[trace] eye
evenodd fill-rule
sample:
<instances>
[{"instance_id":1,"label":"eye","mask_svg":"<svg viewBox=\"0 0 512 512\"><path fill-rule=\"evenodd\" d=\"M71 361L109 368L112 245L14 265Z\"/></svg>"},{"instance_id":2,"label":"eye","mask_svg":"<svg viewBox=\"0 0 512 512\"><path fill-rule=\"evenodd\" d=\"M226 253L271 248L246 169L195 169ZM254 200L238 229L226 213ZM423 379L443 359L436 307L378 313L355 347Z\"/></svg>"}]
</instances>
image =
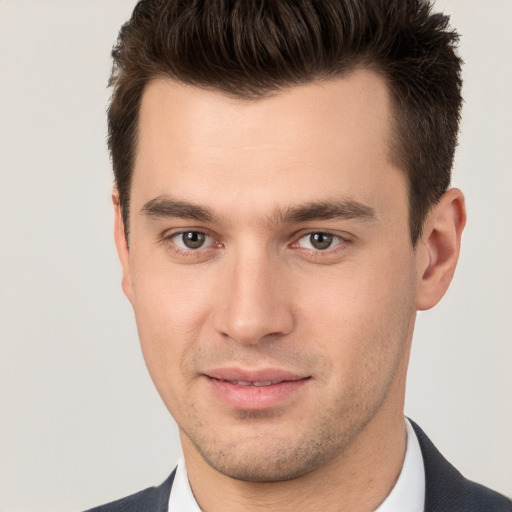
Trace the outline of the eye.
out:
<instances>
[{"instance_id":1,"label":"eye","mask_svg":"<svg viewBox=\"0 0 512 512\"><path fill-rule=\"evenodd\" d=\"M187 231L185 232L176 233L170 237L175 244L180 248L186 250L194 250L202 248L210 245L212 241L211 237L204 233L199 231Z\"/></svg>"},{"instance_id":2,"label":"eye","mask_svg":"<svg viewBox=\"0 0 512 512\"><path fill-rule=\"evenodd\" d=\"M340 237L329 233L319 232L310 233L302 237L298 240L297 245L302 248L318 251L323 251L338 245L344 241Z\"/></svg>"}]
</instances>

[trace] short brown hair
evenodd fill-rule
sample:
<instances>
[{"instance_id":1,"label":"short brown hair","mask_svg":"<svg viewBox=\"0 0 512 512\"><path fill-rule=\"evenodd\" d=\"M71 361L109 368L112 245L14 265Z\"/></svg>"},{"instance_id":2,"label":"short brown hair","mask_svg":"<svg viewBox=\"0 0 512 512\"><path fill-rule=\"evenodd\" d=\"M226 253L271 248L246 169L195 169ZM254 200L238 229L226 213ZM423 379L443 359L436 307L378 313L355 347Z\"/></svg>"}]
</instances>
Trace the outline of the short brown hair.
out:
<instances>
[{"instance_id":1,"label":"short brown hair","mask_svg":"<svg viewBox=\"0 0 512 512\"><path fill-rule=\"evenodd\" d=\"M109 85L114 87L108 112L109 146L127 235L131 179L136 154L138 115L144 88L149 81L157 77L168 77L180 82L204 88L214 89L235 97L257 99L284 88L317 80L338 77L358 67L373 69L386 79L392 100L394 130L390 150L391 160L405 172L409 188L409 224L413 245L419 239L426 214L449 186L461 108L461 60L455 51L459 36L449 26L449 17L433 12L428 0L140 0L136 6L130 19L121 29L117 43L112 52L114 63Z\"/></svg>"}]
</instances>

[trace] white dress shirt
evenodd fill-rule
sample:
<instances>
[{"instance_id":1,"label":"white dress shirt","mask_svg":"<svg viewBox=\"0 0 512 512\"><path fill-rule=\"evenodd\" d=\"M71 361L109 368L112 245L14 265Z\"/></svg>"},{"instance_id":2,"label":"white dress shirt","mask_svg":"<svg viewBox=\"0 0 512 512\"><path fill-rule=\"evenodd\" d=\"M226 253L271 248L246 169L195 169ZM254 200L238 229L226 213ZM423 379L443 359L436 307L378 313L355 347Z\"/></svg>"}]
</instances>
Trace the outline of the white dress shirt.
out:
<instances>
[{"instance_id":1,"label":"white dress shirt","mask_svg":"<svg viewBox=\"0 0 512 512\"><path fill-rule=\"evenodd\" d=\"M407 444L405 457L401 472L395 485L387 497L374 512L395 512L399 511L416 512L423 512L424 508L425 486L425 477L423 460L421 450L415 433L409 421L405 419L407 435ZM182 458L177 465L176 473L170 495L168 512L202 512L193 495L188 479L184 461Z\"/></svg>"}]
</instances>

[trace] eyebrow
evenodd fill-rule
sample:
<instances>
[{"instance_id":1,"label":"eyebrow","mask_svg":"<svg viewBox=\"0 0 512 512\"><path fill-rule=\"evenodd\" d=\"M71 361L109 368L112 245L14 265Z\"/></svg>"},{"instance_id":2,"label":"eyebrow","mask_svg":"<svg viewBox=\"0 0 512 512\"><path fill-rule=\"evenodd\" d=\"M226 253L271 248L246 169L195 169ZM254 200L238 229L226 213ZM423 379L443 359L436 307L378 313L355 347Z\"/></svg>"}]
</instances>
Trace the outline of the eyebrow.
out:
<instances>
[{"instance_id":1,"label":"eyebrow","mask_svg":"<svg viewBox=\"0 0 512 512\"><path fill-rule=\"evenodd\" d=\"M331 200L307 203L289 208L283 212L277 211L275 215L275 222L292 223L310 221L340 219L345 220L354 219L367 221L376 220L376 213L374 208L354 200L348 199Z\"/></svg>"},{"instance_id":2,"label":"eyebrow","mask_svg":"<svg viewBox=\"0 0 512 512\"><path fill-rule=\"evenodd\" d=\"M355 219L365 221L371 221L376 219L376 212L372 207L351 199L314 201L283 209L276 209L270 217L270 221L275 224L306 222L310 221L340 219L344 220ZM150 200L141 208L141 214L151 218L168 218L172 217L193 220L200 222L214 223L219 217L211 207L199 205L185 201L175 199L167 195L163 195Z\"/></svg>"},{"instance_id":3,"label":"eyebrow","mask_svg":"<svg viewBox=\"0 0 512 512\"><path fill-rule=\"evenodd\" d=\"M195 220L201 222L213 222L216 217L213 209L184 201L176 200L167 196L159 196L144 204L141 210L141 213L151 218L166 218L171 217Z\"/></svg>"}]
</instances>

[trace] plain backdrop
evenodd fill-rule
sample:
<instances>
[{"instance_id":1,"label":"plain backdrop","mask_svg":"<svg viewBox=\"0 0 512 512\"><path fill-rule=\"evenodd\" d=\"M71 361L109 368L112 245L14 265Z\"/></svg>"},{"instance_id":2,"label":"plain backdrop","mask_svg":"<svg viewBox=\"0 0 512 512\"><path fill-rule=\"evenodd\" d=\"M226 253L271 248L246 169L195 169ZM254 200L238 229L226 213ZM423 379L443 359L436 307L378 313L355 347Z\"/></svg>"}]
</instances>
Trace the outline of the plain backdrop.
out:
<instances>
[{"instance_id":1,"label":"plain backdrop","mask_svg":"<svg viewBox=\"0 0 512 512\"><path fill-rule=\"evenodd\" d=\"M106 84L110 69L110 50L121 24L130 16L133 0L0 0L0 512L74 512L162 482L180 454L175 425L152 386L142 359L131 309L120 288L120 271L112 239L110 196L112 177L105 142L105 111L109 95ZM454 183L466 193L469 217L460 264L449 293L434 310L419 314L410 367L406 413L419 422L446 457L467 476L512 496L512 100L512 0L441 0L436 6L452 15L452 24L462 33L461 52L466 63L462 133L456 159Z\"/></svg>"}]
</instances>

